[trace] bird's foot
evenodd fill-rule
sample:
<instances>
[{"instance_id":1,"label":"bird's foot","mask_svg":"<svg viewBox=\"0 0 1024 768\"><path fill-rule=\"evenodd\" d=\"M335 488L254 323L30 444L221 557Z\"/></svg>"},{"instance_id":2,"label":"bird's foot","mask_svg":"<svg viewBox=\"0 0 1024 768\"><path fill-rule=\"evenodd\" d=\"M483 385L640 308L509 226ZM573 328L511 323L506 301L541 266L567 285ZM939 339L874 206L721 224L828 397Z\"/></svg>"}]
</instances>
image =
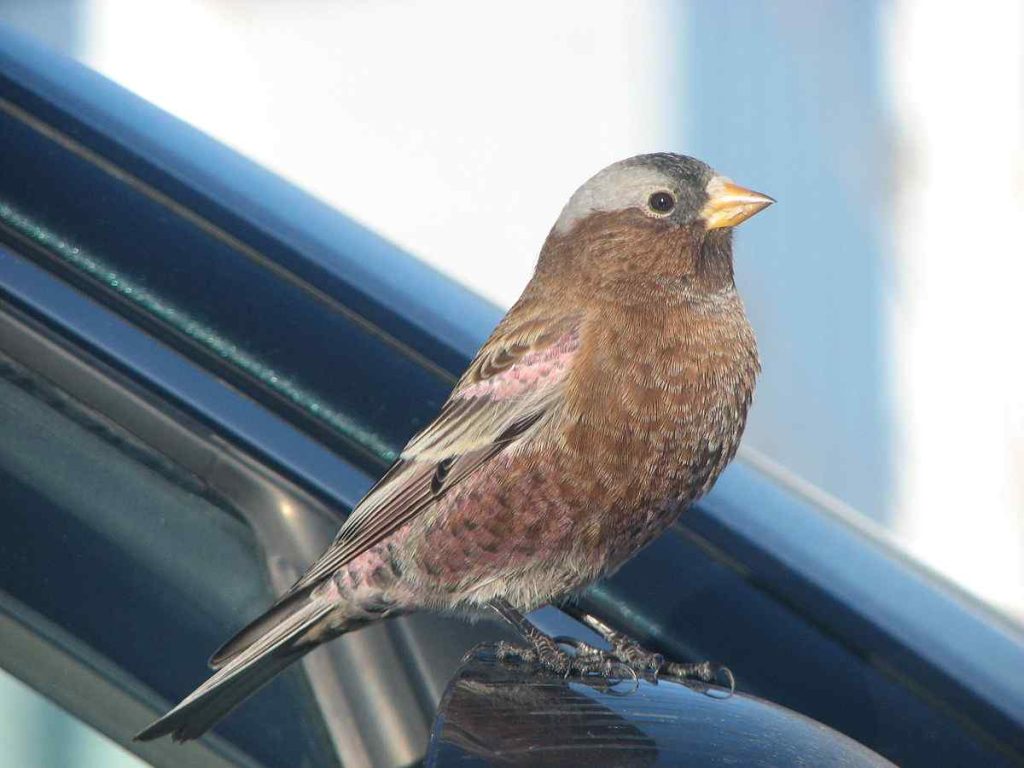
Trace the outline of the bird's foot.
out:
<instances>
[{"instance_id":1,"label":"bird's foot","mask_svg":"<svg viewBox=\"0 0 1024 768\"><path fill-rule=\"evenodd\" d=\"M496 600L491 603L492 608L504 619L515 627L529 645L525 647L503 642L497 644L496 657L503 662L534 663L551 672L567 677L576 674L590 674L595 666L591 654L569 653L561 645L575 647L575 641L569 640L563 643L561 638L554 638L543 632L518 611L503 600Z\"/></svg>"},{"instance_id":2,"label":"bird's foot","mask_svg":"<svg viewBox=\"0 0 1024 768\"><path fill-rule=\"evenodd\" d=\"M497 644L496 657L504 662L532 663L561 676L596 676L617 680L632 678L636 683L641 677L656 683L660 674L682 679L694 680L706 684L718 682L720 677L732 692L736 686L733 675L726 667L714 662L685 663L666 662L662 655L645 649L631 638L614 630L593 616L581 614L581 620L601 635L611 646L610 650L601 649L581 641L569 638L555 638L546 634L505 601L495 600L490 604L498 614L515 627L529 644L525 647L504 642Z\"/></svg>"},{"instance_id":3,"label":"bird's foot","mask_svg":"<svg viewBox=\"0 0 1024 768\"><path fill-rule=\"evenodd\" d=\"M611 655L638 671L642 670L652 675L656 681L659 675L696 681L707 684L722 682L732 693L735 689L735 680L731 670L717 662L706 661L691 663L667 662L661 654L649 651L627 636L617 632L609 631L606 638L612 647Z\"/></svg>"},{"instance_id":4,"label":"bird's foot","mask_svg":"<svg viewBox=\"0 0 1024 768\"><path fill-rule=\"evenodd\" d=\"M623 663L607 652L571 638L553 638L546 635L531 637L531 646L521 646L503 642L497 645L495 653L498 660L507 663L520 663L535 664L547 671L563 677L587 677L592 676L613 679L638 678L638 672L628 665Z\"/></svg>"},{"instance_id":5,"label":"bird's foot","mask_svg":"<svg viewBox=\"0 0 1024 768\"><path fill-rule=\"evenodd\" d=\"M646 679L655 683L661 675L673 678L691 680L704 684L721 683L731 691L735 691L735 681L730 669L718 663L707 661L695 663L666 662L661 654L648 651L630 639L616 645L609 651L569 638L555 638L540 633L529 638L531 645L523 646L502 642L496 646L496 656L501 662L535 664L548 671L563 677L600 677L611 680ZM565 650L563 646L572 648L572 652Z\"/></svg>"},{"instance_id":6,"label":"bird's foot","mask_svg":"<svg viewBox=\"0 0 1024 768\"><path fill-rule=\"evenodd\" d=\"M614 679L648 677L656 678L658 671L664 664L664 659L658 654L651 654L636 645L621 654L604 650L572 638L552 637L537 630L525 632L529 645L525 646L502 642L497 645L495 655L502 662L535 664L548 671L564 677L577 676L596 676Z\"/></svg>"},{"instance_id":7,"label":"bird's foot","mask_svg":"<svg viewBox=\"0 0 1024 768\"><path fill-rule=\"evenodd\" d=\"M498 642L495 653L498 660L504 662L536 664L547 670L563 676L568 676L572 674L574 657L560 648L553 638L541 634L537 637L530 637L531 646L521 646L505 642Z\"/></svg>"},{"instance_id":8,"label":"bird's foot","mask_svg":"<svg viewBox=\"0 0 1024 768\"><path fill-rule=\"evenodd\" d=\"M720 663L708 661L689 663L667 662L661 654L649 651L627 635L616 631L596 618L587 614L578 616L584 623L603 637L611 647L610 652L601 652L643 676L657 681L659 675L681 679L691 680L705 684L721 684L731 692L735 692L735 679L731 671Z\"/></svg>"},{"instance_id":9,"label":"bird's foot","mask_svg":"<svg viewBox=\"0 0 1024 768\"><path fill-rule=\"evenodd\" d=\"M652 675L656 678L667 662L661 654L647 650L627 636L614 632L610 632L606 639L612 647L608 655L638 672Z\"/></svg>"},{"instance_id":10,"label":"bird's foot","mask_svg":"<svg viewBox=\"0 0 1024 768\"><path fill-rule=\"evenodd\" d=\"M717 662L704 661L695 663L683 663L671 662L665 663L660 671L667 676L697 681L706 684L720 684L724 687L728 688L730 693L735 693L735 677L729 668Z\"/></svg>"}]
</instances>

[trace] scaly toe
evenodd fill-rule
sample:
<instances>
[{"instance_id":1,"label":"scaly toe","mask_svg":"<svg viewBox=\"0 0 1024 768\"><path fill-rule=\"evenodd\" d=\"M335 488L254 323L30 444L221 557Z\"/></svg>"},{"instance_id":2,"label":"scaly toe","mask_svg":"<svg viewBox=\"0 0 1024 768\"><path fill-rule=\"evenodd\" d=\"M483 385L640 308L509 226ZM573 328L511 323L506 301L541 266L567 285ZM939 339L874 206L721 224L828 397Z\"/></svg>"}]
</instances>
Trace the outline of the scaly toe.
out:
<instances>
[{"instance_id":1,"label":"scaly toe","mask_svg":"<svg viewBox=\"0 0 1024 768\"><path fill-rule=\"evenodd\" d=\"M495 656L499 661L515 663L532 663L538 660L537 652L532 647L521 646L502 641L495 646Z\"/></svg>"},{"instance_id":2,"label":"scaly toe","mask_svg":"<svg viewBox=\"0 0 1024 768\"><path fill-rule=\"evenodd\" d=\"M706 684L718 683L720 679L731 692L735 692L735 679L731 671L723 665L716 662L705 661L703 662L683 664L679 663L666 663L662 670L664 674L685 679L695 680Z\"/></svg>"},{"instance_id":3,"label":"scaly toe","mask_svg":"<svg viewBox=\"0 0 1024 768\"><path fill-rule=\"evenodd\" d=\"M628 648L622 653L617 652L614 654L619 660L637 670L656 673L662 669L665 665L665 658L659 653L648 652L639 647Z\"/></svg>"},{"instance_id":4,"label":"scaly toe","mask_svg":"<svg viewBox=\"0 0 1024 768\"><path fill-rule=\"evenodd\" d=\"M542 667L549 671L564 677L569 676L573 670L573 657L559 649L546 652L539 653L538 661Z\"/></svg>"}]
</instances>

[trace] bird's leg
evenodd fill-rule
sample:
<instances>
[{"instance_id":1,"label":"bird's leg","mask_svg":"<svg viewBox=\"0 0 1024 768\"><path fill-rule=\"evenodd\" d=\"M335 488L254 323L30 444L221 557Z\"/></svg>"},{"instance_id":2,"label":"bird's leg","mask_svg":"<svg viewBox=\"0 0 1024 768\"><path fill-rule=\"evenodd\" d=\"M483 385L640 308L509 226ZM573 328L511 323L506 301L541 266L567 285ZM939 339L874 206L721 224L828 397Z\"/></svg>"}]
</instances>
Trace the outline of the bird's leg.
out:
<instances>
[{"instance_id":1,"label":"bird's leg","mask_svg":"<svg viewBox=\"0 0 1024 768\"><path fill-rule=\"evenodd\" d=\"M504 660L515 658L528 662L537 662L546 668L567 675L572 669L572 658L560 648L555 640L543 632L520 612L505 600L499 598L491 601L489 605L500 617L516 629L531 646L527 648L519 647L503 641L497 645L497 655L499 659Z\"/></svg>"},{"instance_id":2,"label":"bird's leg","mask_svg":"<svg viewBox=\"0 0 1024 768\"><path fill-rule=\"evenodd\" d=\"M627 635L618 632L591 614L580 612L573 612L576 618L604 638L611 647L610 655L638 671L645 671L657 674L665 665L665 658L659 653L648 651Z\"/></svg>"},{"instance_id":3,"label":"bird's leg","mask_svg":"<svg viewBox=\"0 0 1024 768\"><path fill-rule=\"evenodd\" d=\"M716 682L720 676L732 691L735 687L735 680L730 670L719 663L707 661L691 663L666 662L661 654L649 651L628 636L613 629L596 617L571 606L563 606L564 610L604 638L611 647L611 651L606 654L641 674L650 673L656 677L660 674L707 683Z\"/></svg>"},{"instance_id":4,"label":"bird's leg","mask_svg":"<svg viewBox=\"0 0 1024 768\"><path fill-rule=\"evenodd\" d=\"M710 683L715 682L721 674L730 690L735 688L733 675L725 666L712 662L686 663L666 662L661 654L648 651L626 635L616 631L595 617L570 606L565 608L569 613L603 637L611 646L611 651L605 651L581 641L571 641L553 638L543 632L520 612L503 599L495 599L488 604L498 615L516 629L530 644L526 648L502 642L497 645L496 654L500 660L516 659L526 662L536 662L545 668L559 674L599 675L619 677L617 668L626 667L634 677L651 675L656 681L658 674ZM569 654L559 646L562 642L573 647L575 654Z\"/></svg>"},{"instance_id":5,"label":"bird's leg","mask_svg":"<svg viewBox=\"0 0 1024 768\"><path fill-rule=\"evenodd\" d=\"M561 675L607 673L609 666L604 651L584 643L571 643L576 651L574 655L566 652L559 647L557 640L544 632L505 600L499 598L489 602L490 607L516 630L531 646L526 648L504 642L498 643L497 656L502 660L517 658L527 662L536 662L546 669Z\"/></svg>"}]
</instances>

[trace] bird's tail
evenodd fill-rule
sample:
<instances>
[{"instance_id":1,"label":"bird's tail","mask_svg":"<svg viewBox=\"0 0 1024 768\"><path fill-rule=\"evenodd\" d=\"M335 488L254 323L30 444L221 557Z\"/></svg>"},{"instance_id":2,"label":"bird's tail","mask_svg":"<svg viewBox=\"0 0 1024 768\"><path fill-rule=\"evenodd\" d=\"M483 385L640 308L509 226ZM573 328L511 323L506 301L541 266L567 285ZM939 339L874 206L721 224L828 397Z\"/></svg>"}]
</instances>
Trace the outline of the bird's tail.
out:
<instances>
[{"instance_id":1,"label":"bird's tail","mask_svg":"<svg viewBox=\"0 0 1024 768\"><path fill-rule=\"evenodd\" d=\"M313 639L308 634L336 607L330 600L307 591L287 601L287 610L281 605L245 629L247 644L225 660L215 674L164 716L135 736L135 740L146 741L170 734L177 742L197 738L235 707L286 667L299 659L329 637L317 635ZM266 630L254 638L256 628Z\"/></svg>"}]
</instances>

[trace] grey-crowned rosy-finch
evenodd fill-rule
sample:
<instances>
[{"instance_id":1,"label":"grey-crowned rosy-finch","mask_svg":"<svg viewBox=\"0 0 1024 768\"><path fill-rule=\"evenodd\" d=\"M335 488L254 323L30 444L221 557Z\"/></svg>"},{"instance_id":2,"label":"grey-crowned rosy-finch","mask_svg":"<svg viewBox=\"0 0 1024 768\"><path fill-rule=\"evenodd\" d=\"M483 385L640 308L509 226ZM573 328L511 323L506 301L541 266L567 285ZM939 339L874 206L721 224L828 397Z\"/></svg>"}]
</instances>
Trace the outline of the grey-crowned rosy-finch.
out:
<instances>
[{"instance_id":1,"label":"grey-crowned rosy-finch","mask_svg":"<svg viewBox=\"0 0 1024 768\"><path fill-rule=\"evenodd\" d=\"M731 228L770 204L772 199L736 185L696 159L672 154L650 154L615 163L586 182L569 200L543 246L533 279L472 362L435 420L407 444L399 459L354 510L327 551L278 602L220 649L210 662L216 671L206 682L137 738L148 739L171 733L180 740L198 736L269 679L317 645L371 622L418 610L466 612L490 607L519 628L532 645L522 653L563 672L585 668L590 654L568 654L523 618L523 613L573 593L614 570L665 529L689 503L706 492L736 452L759 369L755 340L734 283ZM621 662L650 664L653 657L593 621L611 640Z\"/></svg>"}]
</instances>

